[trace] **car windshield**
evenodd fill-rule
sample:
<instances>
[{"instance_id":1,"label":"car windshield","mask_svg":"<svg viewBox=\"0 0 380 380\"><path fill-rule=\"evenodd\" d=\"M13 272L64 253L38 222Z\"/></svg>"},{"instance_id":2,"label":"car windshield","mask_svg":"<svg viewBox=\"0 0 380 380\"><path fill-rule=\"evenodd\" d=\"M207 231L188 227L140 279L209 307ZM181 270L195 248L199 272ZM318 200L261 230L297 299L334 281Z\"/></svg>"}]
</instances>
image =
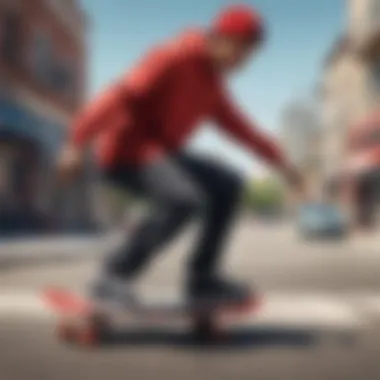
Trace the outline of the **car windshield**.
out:
<instances>
[{"instance_id":1,"label":"car windshield","mask_svg":"<svg viewBox=\"0 0 380 380\"><path fill-rule=\"evenodd\" d=\"M323 204L314 204L308 206L304 209L304 213L305 217L320 218L324 218L333 219L335 220L340 218L340 213L338 209L329 205Z\"/></svg>"}]
</instances>

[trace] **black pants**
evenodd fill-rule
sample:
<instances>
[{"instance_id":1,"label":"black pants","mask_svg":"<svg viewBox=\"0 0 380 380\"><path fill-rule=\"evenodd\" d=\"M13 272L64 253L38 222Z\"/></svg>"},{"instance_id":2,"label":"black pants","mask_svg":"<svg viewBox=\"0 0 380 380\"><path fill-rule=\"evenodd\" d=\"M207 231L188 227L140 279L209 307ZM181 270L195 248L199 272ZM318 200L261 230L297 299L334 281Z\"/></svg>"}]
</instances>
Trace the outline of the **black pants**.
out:
<instances>
[{"instance_id":1,"label":"black pants","mask_svg":"<svg viewBox=\"0 0 380 380\"><path fill-rule=\"evenodd\" d=\"M217 163L204 159L187 155L178 155L173 157L167 157L157 162L141 167L128 167L122 166L113 168L105 173L106 180L113 184L131 191L137 195L146 197L154 206L150 215L141 222L132 236L108 258L106 267L109 273L126 278L134 277L142 271L156 252L172 239L192 217L199 216L203 222L200 236L189 263L189 275L211 275L218 270L219 263L224 241L226 237L239 201L242 184L241 178L232 171Z\"/></svg>"}]
</instances>

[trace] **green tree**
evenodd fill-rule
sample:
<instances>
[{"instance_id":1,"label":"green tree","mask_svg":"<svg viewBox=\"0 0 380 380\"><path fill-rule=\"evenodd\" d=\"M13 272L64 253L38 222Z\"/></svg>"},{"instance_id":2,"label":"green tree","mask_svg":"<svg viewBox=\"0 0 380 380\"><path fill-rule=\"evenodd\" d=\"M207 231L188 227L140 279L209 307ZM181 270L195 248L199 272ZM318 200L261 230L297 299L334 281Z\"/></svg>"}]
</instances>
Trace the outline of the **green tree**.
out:
<instances>
[{"instance_id":1,"label":"green tree","mask_svg":"<svg viewBox=\"0 0 380 380\"><path fill-rule=\"evenodd\" d=\"M278 210L282 207L284 200L284 192L280 182L274 178L265 178L265 179L254 181L247 184L243 198L243 203L245 207L252 210L260 212L270 212Z\"/></svg>"}]
</instances>

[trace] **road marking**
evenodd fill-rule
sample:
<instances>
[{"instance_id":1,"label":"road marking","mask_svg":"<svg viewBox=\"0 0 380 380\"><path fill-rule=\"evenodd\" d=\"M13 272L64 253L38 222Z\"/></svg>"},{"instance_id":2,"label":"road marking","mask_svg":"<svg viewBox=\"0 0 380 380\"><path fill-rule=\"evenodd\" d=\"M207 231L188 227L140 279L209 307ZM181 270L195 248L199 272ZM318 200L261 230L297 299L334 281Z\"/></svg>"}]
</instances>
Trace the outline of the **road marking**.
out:
<instances>
[{"instance_id":1,"label":"road marking","mask_svg":"<svg viewBox=\"0 0 380 380\"><path fill-rule=\"evenodd\" d=\"M350 296L350 302L357 308L358 312L360 311L361 313L373 318L380 317L380 293L376 294L377 293L370 294L369 292L364 294L356 294Z\"/></svg>"},{"instance_id":2,"label":"road marking","mask_svg":"<svg viewBox=\"0 0 380 380\"><path fill-rule=\"evenodd\" d=\"M6 292L0 293L0 316L34 316L41 317L45 316L47 317L51 316L51 312L47 309L42 299L34 292L26 292L16 291L14 292Z\"/></svg>"},{"instance_id":3,"label":"road marking","mask_svg":"<svg viewBox=\"0 0 380 380\"><path fill-rule=\"evenodd\" d=\"M359 328L368 324L368 316L380 317L380 295L355 295L351 297L340 297L329 294L313 294L272 293L265 295L262 306L257 310L239 319L237 323L244 326L261 326L277 328L323 328L332 329ZM53 314L44 302L41 296L35 292L18 290L14 291L0 291L0 318L25 317L33 317L41 319L51 318ZM166 299L165 294L161 298Z\"/></svg>"},{"instance_id":4,"label":"road marking","mask_svg":"<svg viewBox=\"0 0 380 380\"><path fill-rule=\"evenodd\" d=\"M363 323L363 319L349 303L342 301L338 298L329 295L325 296L310 294L272 294L265 297L262 309L254 312L247 319L246 324L278 326L289 328L353 328L360 327Z\"/></svg>"}]
</instances>

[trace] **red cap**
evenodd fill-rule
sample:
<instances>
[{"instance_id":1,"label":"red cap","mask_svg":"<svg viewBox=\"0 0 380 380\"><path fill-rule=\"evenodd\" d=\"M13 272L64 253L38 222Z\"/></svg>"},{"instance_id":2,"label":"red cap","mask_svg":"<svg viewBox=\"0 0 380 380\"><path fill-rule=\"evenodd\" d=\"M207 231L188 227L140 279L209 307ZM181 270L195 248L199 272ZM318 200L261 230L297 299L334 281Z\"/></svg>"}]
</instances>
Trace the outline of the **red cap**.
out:
<instances>
[{"instance_id":1,"label":"red cap","mask_svg":"<svg viewBox=\"0 0 380 380\"><path fill-rule=\"evenodd\" d=\"M212 29L215 33L228 36L236 37L249 40L253 42L263 40L264 28L263 21L259 13L251 7L244 5L233 5L223 9L214 20L212 25Z\"/></svg>"}]
</instances>

